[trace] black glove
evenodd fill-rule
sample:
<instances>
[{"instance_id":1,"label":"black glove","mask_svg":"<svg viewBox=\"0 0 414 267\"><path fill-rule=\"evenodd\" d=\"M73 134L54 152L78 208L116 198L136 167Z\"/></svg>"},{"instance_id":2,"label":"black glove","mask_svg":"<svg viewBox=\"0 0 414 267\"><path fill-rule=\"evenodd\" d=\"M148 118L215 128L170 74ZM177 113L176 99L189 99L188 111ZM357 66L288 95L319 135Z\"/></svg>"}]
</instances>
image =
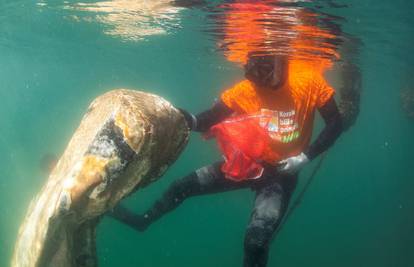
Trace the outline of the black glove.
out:
<instances>
[{"instance_id":1,"label":"black glove","mask_svg":"<svg viewBox=\"0 0 414 267\"><path fill-rule=\"evenodd\" d=\"M195 116L187 111L181 108L178 108L178 109L183 115L187 123L188 128L191 130L197 129L196 128L197 120Z\"/></svg>"}]
</instances>

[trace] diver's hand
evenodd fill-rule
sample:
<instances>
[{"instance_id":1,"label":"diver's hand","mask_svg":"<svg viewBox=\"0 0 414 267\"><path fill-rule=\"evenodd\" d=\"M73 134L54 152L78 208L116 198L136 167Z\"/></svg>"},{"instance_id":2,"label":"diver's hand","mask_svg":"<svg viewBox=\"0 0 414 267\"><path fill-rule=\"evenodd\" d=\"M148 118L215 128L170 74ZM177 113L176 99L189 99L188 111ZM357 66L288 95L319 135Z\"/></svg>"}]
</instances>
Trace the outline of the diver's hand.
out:
<instances>
[{"instance_id":1,"label":"diver's hand","mask_svg":"<svg viewBox=\"0 0 414 267\"><path fill-rule=\"evenodd\" d=\"M292 174L296 173L306 165L309 161L308 157L302 152L302 153L296 156L290 157L286 159L279 162L278 163L278 171L282 173L288 174Z\"/></svg>"},{"instance_id":2,"label":"diver's hand","mask_svg":"<svg viewBox=\"0 0 414 267\"><path fill-rule=\"evenodd\" d=\"M197 120L195 116L189 112L181 108L178 108L178 109L183 115L187 123L189 129L192 130L196 129L197 125Z\"/></svg>"}]
</instances>

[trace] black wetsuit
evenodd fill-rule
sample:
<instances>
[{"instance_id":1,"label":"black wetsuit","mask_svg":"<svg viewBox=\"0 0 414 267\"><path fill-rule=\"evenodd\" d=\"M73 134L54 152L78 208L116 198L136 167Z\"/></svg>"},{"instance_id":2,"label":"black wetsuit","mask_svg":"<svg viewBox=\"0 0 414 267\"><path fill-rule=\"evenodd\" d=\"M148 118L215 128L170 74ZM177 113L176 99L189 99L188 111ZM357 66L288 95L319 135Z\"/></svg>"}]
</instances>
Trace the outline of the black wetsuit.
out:
<instances>
[{"instance_id":1,"label":"black wetsuit","mask_svg":"<svg viewBox=\"0 0 414 267\"><path fill-rule=\"evenodd\" d=\"M140 231L144 230L152 223L168 212L179 206L186 198L199 195L215 193L244 188L250 188L256 193L255 202L250 221L247 227L244 244L244 267L263 267L267 265L268 250L273 234L277 228L288 206L289 200L295 188L297 180L297 175L280 174L274 166L265 166L263 174L259 179L238 182L226 179L220 169L222 162L217 163L203 167L172 183L160 199L156 201L152 207L142 215L136 215L120 206L115 209L111 215L121 221ZM333 97L326 105L318 110L327 124L314 143L305 152L309 159L313 159L332 145L342 131L341 117ZM219 101L210 109L196 116L196 124L190 114L184 111L183 112L192 130L202 132L206 131L213 125L223 120L234 112L223 103Z\"/></svg>"}]
</instances>

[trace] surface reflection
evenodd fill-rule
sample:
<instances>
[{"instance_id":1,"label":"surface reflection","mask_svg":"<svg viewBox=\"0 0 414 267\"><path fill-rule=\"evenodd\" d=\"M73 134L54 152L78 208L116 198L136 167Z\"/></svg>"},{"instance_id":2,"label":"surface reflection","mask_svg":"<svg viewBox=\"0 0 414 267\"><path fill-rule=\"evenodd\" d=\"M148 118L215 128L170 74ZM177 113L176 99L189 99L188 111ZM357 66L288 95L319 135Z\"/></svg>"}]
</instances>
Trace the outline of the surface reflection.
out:
<instances>
[{"instance_id":1,"label":"surface reflection","mask_svg":"<svg viewBox=\"0 0 414 267\"><path fill-rule=\"evenodd\" d=\"M292 58L317 61L322 64L329 65L331 61L339 58L337 47L340 42L340 27L336 22L339 18L325 14L317 14L310 9L299 5L296 1L234 1L219 5L213 9L210 15L211 23L206 30L218 38L219 49L223 51L227 59L231 61L244 64L249 53L288 55Z\"/></svg>"},{"instance_id":2,"label":"surface reflection","mask_svg":"<svg viewBox=\"0 0 414 267\"><path fill-rule=\"evenodd\" d=\"M115 0L109 1L86 3L65 4L64 9L78 12L69 16L70 18L77 21L98 22L104 25L104 33L109 35L118 37L124 40L129 40L136 41L145 39L145 37L153 35L161 35L166 34L175 29L180 27L180 19L178 15L180 11L184 9L173 1L168 0L135 1L133 0Z\"/></svg>"}]
</instances>

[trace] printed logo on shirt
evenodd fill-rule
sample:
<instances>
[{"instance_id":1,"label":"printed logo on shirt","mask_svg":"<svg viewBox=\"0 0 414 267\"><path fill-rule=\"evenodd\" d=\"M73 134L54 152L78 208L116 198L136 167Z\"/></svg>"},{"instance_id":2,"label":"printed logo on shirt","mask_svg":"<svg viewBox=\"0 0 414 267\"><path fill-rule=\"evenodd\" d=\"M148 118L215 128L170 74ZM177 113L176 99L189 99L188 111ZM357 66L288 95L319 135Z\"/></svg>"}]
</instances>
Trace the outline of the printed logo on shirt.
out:
<instances>
[{"instance_id":1,"label":"printed logo on shirt","mask_svg":"<svg viewBox=\"0 0 414 267\"><path fill-rule=\"evenodd\" d=\"M271 110L266 109L262 109L260 113L261 113L260 125L266 128L272 140L284 143L289 143L299 138L300 134L298 124L296 120L296 110L283 111Z\"/></svg>"}]
</instances>

